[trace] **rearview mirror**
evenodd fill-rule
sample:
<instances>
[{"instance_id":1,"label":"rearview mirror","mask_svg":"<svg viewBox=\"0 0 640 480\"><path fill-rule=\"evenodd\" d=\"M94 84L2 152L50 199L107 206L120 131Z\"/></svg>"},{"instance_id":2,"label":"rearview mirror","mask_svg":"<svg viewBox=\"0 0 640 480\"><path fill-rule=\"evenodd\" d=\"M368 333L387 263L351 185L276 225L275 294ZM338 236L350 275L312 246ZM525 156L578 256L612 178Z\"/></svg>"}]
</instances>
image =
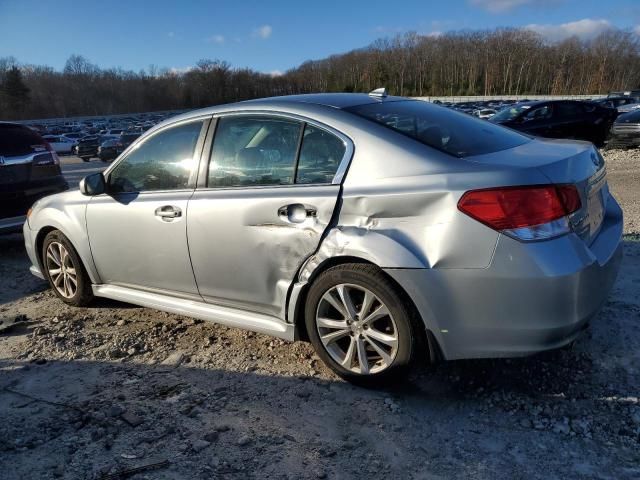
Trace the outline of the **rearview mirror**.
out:
<instances>
[{"instance_id":1,"label":"rearview mirror","mask_svg":"<svg viewBox=\"0 0 640 480\"><path fill-rule=\"evenodd\" d=\"M100 172L93 174L89 175L80 181L79 186L80 191L83 195L92 196L101 194L106 192L106 183L103 174Z\"/></svg>"}]
</instances>

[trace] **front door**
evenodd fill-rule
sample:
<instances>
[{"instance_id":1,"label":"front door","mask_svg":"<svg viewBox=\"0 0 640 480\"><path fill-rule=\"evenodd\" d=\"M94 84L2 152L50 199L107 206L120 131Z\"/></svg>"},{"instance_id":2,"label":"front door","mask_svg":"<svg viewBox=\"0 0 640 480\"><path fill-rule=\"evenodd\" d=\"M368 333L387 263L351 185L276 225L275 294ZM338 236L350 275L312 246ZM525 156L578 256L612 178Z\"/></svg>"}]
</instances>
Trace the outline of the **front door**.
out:
<instances>
[{"instance_id":1,"label":"front door","mask_svg":"<svg viewBox=\"0 0 640 480\"><path fill-rule=\"evenodd\" d=\"M119 285L193 295L197 296L197 290L189 256L186 233L188 202L193 193L198 160L207 121L198 120L167 127L150 136L127 153L107 174L107 193L92 198L88 205L86 217L88 234L93 258L102 283Z\"/></svg>"},{"instance_id":2,"label":"front door","mask_svg":"<svg viewBox=\"0 0 640 480\"><path fill-rule=\"evenodd\" d=\"M339 134L298 120L270 115L229 115L218 119L205 185L197 189L189 203L187 228L192 262L200 294L209 302L277 316L283 319L287 292L301 264L317 249L324 231L330 223L340 192L339 180L336 174L349 158L351 151L350 142Z\"/></svg>"}]
</instances>

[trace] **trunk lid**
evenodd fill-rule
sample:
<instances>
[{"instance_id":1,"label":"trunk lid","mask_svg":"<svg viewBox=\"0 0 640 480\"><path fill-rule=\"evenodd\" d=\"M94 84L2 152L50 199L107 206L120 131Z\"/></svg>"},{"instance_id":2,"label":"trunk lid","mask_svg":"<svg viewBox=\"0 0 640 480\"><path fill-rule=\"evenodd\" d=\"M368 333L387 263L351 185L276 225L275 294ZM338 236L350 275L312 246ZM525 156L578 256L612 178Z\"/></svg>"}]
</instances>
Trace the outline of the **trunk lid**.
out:
<instances>
[{"instance_id":1,"label":"trunk lid","mask_svg":"<svg viewBox=\"0 0 640 480\"><path fill-rule=\"evenodd\" d=\"M609 196L604 160L594 145L588 142L544 139L537 138L515 148L479 156L465 158L476 163L526 169L536 169L549 179L550 184L573 184L578 189L581 199L581 208L569 216L573 231L589 245L596 238L602 224L605 209Z\"/></svg>"}]
</instances>

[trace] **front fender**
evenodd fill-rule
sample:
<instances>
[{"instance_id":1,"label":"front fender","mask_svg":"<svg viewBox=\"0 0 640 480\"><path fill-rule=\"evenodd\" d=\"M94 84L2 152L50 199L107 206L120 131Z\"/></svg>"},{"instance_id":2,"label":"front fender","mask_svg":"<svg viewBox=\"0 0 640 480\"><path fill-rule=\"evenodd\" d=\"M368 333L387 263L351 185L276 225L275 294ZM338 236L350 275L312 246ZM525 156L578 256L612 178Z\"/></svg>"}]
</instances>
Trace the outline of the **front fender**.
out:
<instances>
[{"instance_id":1,"label":"front fender","mask_svg":"<svg viewBox=\"0 0 640 480\"><path fill-rule=\"evenodd\" d=\"M92 258L85 218L87 206L89 199L78 191L72 191L46 197L37 203L28 221L29 228L33 233L32 237L33 247L39 258L41 253L38 249L37 244L42 233L47 230L56 229L60 231L67 237L78 253L92 282L96 284L101 283L100 278Z\"/></svg>"}]
</instances>

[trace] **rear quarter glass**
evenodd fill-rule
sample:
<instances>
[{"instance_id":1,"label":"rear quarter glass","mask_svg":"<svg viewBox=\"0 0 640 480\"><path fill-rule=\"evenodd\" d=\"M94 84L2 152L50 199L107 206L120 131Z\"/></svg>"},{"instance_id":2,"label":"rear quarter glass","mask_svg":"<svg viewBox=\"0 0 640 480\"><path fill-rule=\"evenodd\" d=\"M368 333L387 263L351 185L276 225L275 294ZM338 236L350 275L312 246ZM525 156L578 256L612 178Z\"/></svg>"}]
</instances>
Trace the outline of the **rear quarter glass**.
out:
<instances>
[{"instance_id":1,"label":"rear quarter glass","mask_svg":"<svg viewBox=\"0 0 640 480\"><path fill-rule=\"evenodd\" d=\"M517 132L462 113L457 112L422 101L414 100L397 101L359 105L344 109L349 112L379 124L431 147L459 158L485 154L510 149L531 141L530 137Z\"/></svg>"}]
</instances>

